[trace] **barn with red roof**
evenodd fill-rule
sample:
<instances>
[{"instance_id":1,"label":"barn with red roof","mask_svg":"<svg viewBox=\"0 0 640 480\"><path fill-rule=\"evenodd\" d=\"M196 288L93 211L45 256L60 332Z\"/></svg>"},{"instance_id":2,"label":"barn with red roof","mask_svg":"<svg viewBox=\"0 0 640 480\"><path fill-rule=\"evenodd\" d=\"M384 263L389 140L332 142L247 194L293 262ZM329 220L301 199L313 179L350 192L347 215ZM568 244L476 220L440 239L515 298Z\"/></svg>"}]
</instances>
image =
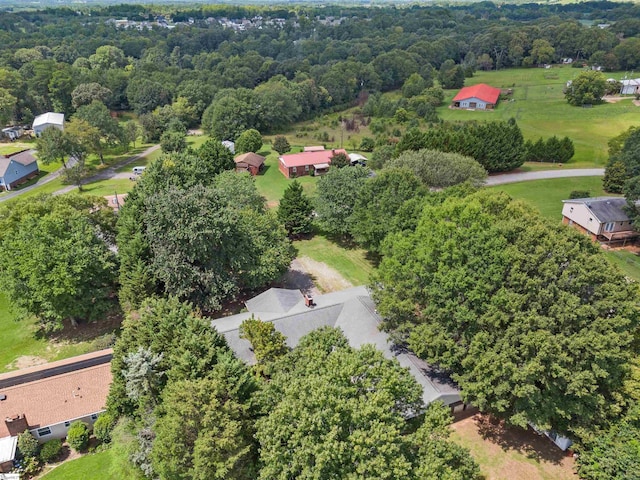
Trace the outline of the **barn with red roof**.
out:
<instances>
[{"instance_id":1,"label":"barn with red roof","mask_svg":"<svg viewBox=\"0 0 640 480\"><path fill-rule=\"evenodd\" d=\"M485 84L479 84L472 86L462 88L458 94L454 98L452 102L452 108L470 109L477 110L493 110L498 102L501 90Z\"/></svg>"},{"instance_id":2,"label":"barn with red roof","mask_svg":"<svg viewBox=\"0 0 640 480\"><path fill-rule=\"evenodd\" d=\"M332 157L337 154L341 153L347 155L346 151L343 149L323 150L315 149L311 151L306 151L298 153L279 156L279 170L288 178L292 178L307 175L321 175L327 172L330 166Z\"/></svg>"}]
</instances>

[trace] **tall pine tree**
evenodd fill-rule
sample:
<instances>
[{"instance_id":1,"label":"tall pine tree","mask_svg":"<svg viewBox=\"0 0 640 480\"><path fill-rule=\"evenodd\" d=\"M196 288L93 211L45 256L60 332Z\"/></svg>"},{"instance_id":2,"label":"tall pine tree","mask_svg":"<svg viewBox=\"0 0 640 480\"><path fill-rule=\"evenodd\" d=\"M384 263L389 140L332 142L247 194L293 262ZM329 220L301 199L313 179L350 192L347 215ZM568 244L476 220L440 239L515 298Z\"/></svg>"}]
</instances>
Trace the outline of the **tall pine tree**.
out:
<instances>
[{"instance_id":1,"label":"tall pine tree","mask_svg":"<svg viewBox=\"0 0 640 480\"><path fill-rule=\"evenodd\" d=\"M284 225L287 232L290 236L297 236L303 234L310 233L311 229L311 216L313 208L309 199L304 193L301 184L295 179L286 189L279 205L278 212L278 218Z\"/></svg>"}]
</instances>

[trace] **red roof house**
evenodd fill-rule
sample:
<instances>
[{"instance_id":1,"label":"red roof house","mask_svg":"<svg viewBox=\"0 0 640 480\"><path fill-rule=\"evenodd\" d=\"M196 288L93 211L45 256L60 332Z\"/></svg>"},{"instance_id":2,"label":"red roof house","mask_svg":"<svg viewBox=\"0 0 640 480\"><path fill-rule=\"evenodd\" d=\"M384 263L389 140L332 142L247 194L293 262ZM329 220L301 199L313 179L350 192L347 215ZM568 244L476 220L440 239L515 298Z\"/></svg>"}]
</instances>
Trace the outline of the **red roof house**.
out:
<instances>
[{"instance_id":1,"label":"red roof house","mask_svg":"<svg viewBox=\"0 0 640 480\"><path fill-rule=\"evenodd\" d=\"M484 84L479 84L472 86L462 88L458 94L454 98L451 105L453 108L470 109L489 110L494 109L498 101L501 92L500 89Z\"/></svg>"},{"instance_id":2,"label":"red roof house","mask_svg":"<svg viewBox=\"0 0 640 480\"><path fill-rule=\"evenodd\" d=\"M309 151L293 154L283 155L279 157L279 170L288 178L307 175L320 175L327 172L331 163L331 158L338 153L348 154L344 149L335 149L333 150Z\"/></svg>"}]
</instances>

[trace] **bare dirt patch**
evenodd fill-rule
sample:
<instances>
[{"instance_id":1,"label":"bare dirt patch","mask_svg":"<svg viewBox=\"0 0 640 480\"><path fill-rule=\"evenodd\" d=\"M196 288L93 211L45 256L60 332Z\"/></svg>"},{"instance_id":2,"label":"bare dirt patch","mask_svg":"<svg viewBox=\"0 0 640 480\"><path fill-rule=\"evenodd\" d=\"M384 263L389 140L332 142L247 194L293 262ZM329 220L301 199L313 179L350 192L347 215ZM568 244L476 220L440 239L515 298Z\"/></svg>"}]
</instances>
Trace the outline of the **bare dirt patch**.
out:
<instances>
[{"instance_id":1,"label":"bare dirt patch","mask_svg":"<svg viewBox=\"0 0 640 480\"><path fill-rule=\"evenodd\" d=\"M352 287L354 286L343 277L340 273L323 262L319 262L308 257L300 257L296 259L300 269L313 277L316 287L322 292L330 292L337 291Z\"/></svg>"},{"instance_id":2,"label":"bare dirt patch","mask_svg":"<svg viewBox=\"0 0 640 480\"><path fill-rule=\"evenodd\" d=\"M537 434L531 430L525 430L513 427L509 427L482 414L477 414L453 423L454 440L470 449L472 454L481 467L481 471L486 480L512 480L516 479L537 480L578 480L577 476L574 472L575 462L571 455L563 452L545 437Z\"/></svg>"},{"instance_id":3,"label":"bare dirt patch","mask_svg":"<svg viewBox=\"0 0 640 480\"><path fill-rule=\"evenodd\" d=\"M35 356L21 356L6 366L6 370L17 370L31 367L41 365L47 363L47 360L41 357Z\"/></svg>"}]
</instances>

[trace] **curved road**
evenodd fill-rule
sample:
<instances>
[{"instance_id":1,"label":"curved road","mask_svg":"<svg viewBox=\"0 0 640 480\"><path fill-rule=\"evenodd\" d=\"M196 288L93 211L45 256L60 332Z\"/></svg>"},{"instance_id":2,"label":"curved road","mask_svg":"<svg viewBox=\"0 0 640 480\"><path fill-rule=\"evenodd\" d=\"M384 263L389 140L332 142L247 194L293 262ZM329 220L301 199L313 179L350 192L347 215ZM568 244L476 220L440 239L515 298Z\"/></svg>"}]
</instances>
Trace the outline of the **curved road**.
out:
<instances>
[{"instance_id":1,"label":"curved road","mask_svg":"<svg viewBox=\"0 0 640 480\"><path fill-rule=\"evenodd\" d=\"M115 178L129 178L132 174L125 172L119 174L116 170L152 153L160 148L160 145L153 145L137 155L133 156L113 165L91 177L84 179L83 184L91 183L99 180L103 180ZM0 197L0 202L3 202L48 183L59 177L65 169L61 168L41 178L34 184L19 190L11 191ZM74 185L70 185L54 192L53 195L63 194L78 188ZM67 165L71 167L74 163L70 160Z\"/></svg>"},{"instance_id":2,"label":"curved road","mask_svg":"<svg viewBox=\"0 0 640 480\"><path fill-rule=\"evenodd\" d=\"M597 176L604 176L605 169L601 168L594 169L575 169L557 170L541 171L514 173L508 173L489 176L484 184L489 186L535 180L559 178Z\"/></svg>"}]
</instances>

